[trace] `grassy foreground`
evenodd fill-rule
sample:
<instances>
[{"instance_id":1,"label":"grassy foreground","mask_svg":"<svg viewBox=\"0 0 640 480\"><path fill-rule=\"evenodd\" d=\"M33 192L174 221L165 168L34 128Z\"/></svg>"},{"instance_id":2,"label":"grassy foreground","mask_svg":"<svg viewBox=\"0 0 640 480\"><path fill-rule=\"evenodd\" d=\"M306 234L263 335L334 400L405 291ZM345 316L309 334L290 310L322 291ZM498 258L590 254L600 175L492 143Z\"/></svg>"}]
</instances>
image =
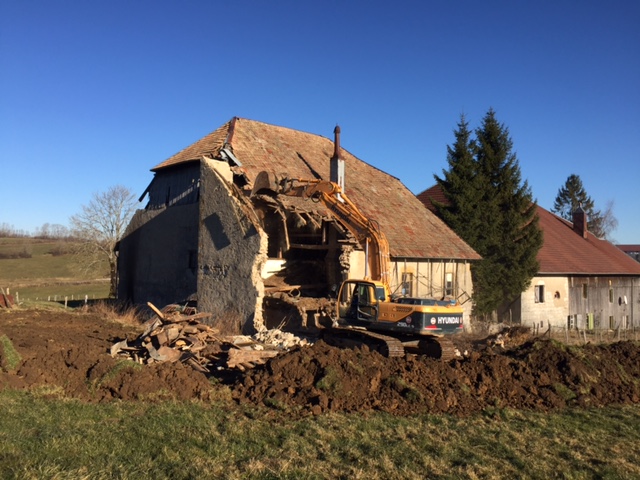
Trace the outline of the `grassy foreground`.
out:
<instances>
[{"instance_id":1,"label":"grassy foreground","mask_svg":"<svg viewBox=\"0 0 640 480\"><path fill-rule=\"evenodd\" d=\"M123 479L146 478L162 479L273 478L428 478L475 479L480 478L585 479L598 478L625 479L640 478L640 406L570 411L552 414L499 410L465 419L442 416L394 417L384 414L352 415L337 414L294 420L287 419L284 413L235 406L225 399L216 404L165 402L118 402L102 405L87 404L40 394L5 390L0 393L0 477L10 479Z\"/></svg>"}]
</instances>

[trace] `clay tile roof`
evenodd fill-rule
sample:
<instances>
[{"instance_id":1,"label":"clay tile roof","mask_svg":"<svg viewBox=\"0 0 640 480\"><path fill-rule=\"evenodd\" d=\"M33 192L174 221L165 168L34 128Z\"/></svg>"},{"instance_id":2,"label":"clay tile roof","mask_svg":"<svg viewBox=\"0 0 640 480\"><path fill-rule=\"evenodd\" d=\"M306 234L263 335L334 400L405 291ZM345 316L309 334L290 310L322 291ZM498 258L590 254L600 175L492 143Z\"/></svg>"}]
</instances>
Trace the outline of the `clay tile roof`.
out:
<instances>
[{"instance_id":1,"label":"clay tile roof","mask_svg":"<svg viewBox=\"0 0 640 480\"><path fill-rule=\"evenodd\" d=\"M640 264L608 241L599 239L589 232L586 239L574 231L572 223L565 220L538 206L538 215L540 219L540 225L544 233L544 243L538 255L538 260L540 264L540 274L559 274L614 275L640 275Z\"/></svg>"},{"instance_id":2,"label":"clay tile roof","mask_svg":"<svg viewBox=\"0 0 640 480\"><path fill-rule=\"evenodd\" d=\"M540 265L539 275L549 274L553 275L564 274L595 275L640 275L640 264L614 245L607 241L599 239L589 232L586 239L573 229L573 224L538 206L537 211L539 219L539 225L543 232L544 242L537 258ZM416 195L430 210L435 211L432 201L447 203L443 193L438 184Z\"/></svg>"},{"instance_id":3,"label":"clay tile roof","mask_svg":"<svg viewBox=\"0 0 640 480\"><path fill-rule=\"evenodd\" d=\"M481 257L432 213L425 209L418 199L396 178L368 164L341 148L340 154L345 163L345 192L368 217L378 221L389 242L391 254L395 257L458 260L475 260ZM236 117L220 128L153 168L153 172L182 163L199 160L203 155L215 157L226 141L250 180L254 179L261 170L268 170L295 178L309 179L320 178L329 180L330 161L334 148L333 140L322 136Z\"/></svg>"}]
</instances>

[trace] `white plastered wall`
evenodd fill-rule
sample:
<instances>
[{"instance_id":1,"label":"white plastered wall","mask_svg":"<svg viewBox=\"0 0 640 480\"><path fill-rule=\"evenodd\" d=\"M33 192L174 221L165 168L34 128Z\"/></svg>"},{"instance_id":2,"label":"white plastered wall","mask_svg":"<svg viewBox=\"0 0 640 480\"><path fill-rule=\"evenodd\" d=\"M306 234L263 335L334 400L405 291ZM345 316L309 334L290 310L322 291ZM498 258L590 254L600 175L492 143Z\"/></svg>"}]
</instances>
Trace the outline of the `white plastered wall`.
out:
<instances>
[{"instance_id":1,"label":"white plastered wall","mask_svg":"<svg viewBox=\"0 0 640 480\"><path fill-rule=\"evenodd\" d=\"M534 277L528 289L521 294L521 324L529 326L547 327L549 323L554 327L566 327L569 310L569 289L568 282L566 277ZM539 298L540 288L538 287L543 287L544 293L543 301ZM535 294L538 289L538 295Z\"/></svg>"}]
</instances>

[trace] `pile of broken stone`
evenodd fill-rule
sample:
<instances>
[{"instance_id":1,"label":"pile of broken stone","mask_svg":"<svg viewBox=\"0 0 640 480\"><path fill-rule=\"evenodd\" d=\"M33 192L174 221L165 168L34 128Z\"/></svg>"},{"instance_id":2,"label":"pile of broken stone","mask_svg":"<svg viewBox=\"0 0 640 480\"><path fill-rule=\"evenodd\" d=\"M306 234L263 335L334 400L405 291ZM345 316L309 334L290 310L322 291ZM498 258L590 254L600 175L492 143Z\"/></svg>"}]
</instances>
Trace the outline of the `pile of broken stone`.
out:
<instances>
[{"instance_id":1,"label":"pile of broken stone","mask_svg":"<svg viewBox=\"0 0 640 480\"><path fill-rule=\"evenodd\" d=\"M193 308L182 308L178 305L167 305L161 311L152 304L147 304L156 314L143 325L144 331L131 343L126 339L114 343L110 349L111 356L115 358L125 358L141 364L151 364L161 362L180 362L186 364L203 373L210 373L214 370L227 369L245 370L264 363L269 359L296 346L306 346L312 343L309 339L299 337L291 333L275 329L264 329L252 336L237 335L233 336L221 336L218 330L200 321L211 316L207 313L199 313Z\"/></svg>"}]
</instances>

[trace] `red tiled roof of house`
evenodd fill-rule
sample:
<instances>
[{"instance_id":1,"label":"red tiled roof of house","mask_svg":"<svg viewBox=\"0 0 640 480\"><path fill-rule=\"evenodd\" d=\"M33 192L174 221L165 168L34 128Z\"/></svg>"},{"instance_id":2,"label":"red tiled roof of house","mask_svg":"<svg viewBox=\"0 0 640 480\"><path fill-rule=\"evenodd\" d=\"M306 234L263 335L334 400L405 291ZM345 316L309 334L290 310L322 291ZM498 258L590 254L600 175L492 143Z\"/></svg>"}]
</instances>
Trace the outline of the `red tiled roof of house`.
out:
<instances>
[{"instance_id":1,"label":"red tiled roof of house","mask_svg":"<svg viewBox=\"0 0 640 480\"><path fill-rule=\"evenodd\" d=\"M440 187L437 184L429 188L418 194L417 197L428 209L434 213L436 213L436 209L433 203L434 201L443 204L447 204L447 200L444 195L444 193Z\"/></svg>"},{"instance_id":2,"label":"red tiled roof of house","mask_svg":"<svg viewBox=\"0 0 640 480\"><path fill-rule=\"evenodd\" d=\"M537 212L539 219L539 225L543 232L544 238L544 243L538 254L537 258L540 265L539 275L575 274L582 275L640 275L640 264L630 257L619 248L607 241L599 239L589 232L585 238L573 229L573 224L555 215L541 207L537 205ZM446 199L439 185L435 185L417 195L423 204L432 211L436 212L432 200L446 204Z\"/></svg>"},{"instance_id":3,"label":"red tiled roof of house","mask_svg":"<svg viewBox=\"0 0 640 480\"><path fill-rule=\"evenodd\" d=\"M368 164L341 148L340 154L345 163L345 192L367 217L377 220L389 241L392 257L460 260L476 260L480 258L476 252L463 241L437 217L426 210L414 195L396 178ZM185 162L198 161L204 155L216 158L219 151L227 142L250 180L254 180L260 171L267 170L294 178L309 179L320 178L329 180L330 162L334 149L333 140L317 135L246 119L236 117L215 131L151 169L156 171Z\"/></svg>"},{"instance_id":4,"label":"red tiled roof of house","mask_svg":"<svg viewBox=\"0 0 640 480\"><path fill-rule=\"evenodd\" d=\"M544 243L538 255L538 260L540 264L540 274L550 273L555 274L561 273L572 274L605 275L640 275L640 264L634 260L610 242L599 239L589 232L585 238L573 229L573 224L538 206L538 215L540 219L540 226L544 233Z\"/></svg>"}]
</instances>

